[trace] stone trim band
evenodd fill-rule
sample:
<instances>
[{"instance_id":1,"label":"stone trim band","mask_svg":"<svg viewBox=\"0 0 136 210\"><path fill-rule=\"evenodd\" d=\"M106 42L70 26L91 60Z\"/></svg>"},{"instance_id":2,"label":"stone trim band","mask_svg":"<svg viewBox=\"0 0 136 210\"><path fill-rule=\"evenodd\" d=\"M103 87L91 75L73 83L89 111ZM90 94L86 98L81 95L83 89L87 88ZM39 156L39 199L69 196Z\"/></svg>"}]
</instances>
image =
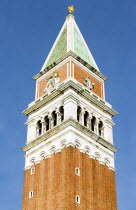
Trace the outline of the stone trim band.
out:
<instances>
[{"instance_id":1,"label":"stone trim band","mask_svg":"<svg viewBox=\"0 0 136 210\"><path fill-rule=\"evenodd\" d=\"M72 143L70 144L65 141L61 142L60 141L60 145L59 150L57 147L53 146L51 146L49 151L46 152L49 154L45 154L47 153L43 151L38 153L40 154L38 155L34 155L31 157L27 157L28 161L27 162L27 167L26 165L25 170L31 169L34 165L39 164L42 160L46 159L51 158L51 155L62 152L62 149L64 149L71 146L75 148L79 149L80 152L85 154L89 156L92 159L99 161L100 164L104 165L109 167L109 169L115 171L115 168L113 167L111 162L109 158L105 156L105 157L102 156L100 152L98 152L92 153L89 147L85 147L84 149L80 149L80 142L79 142L75 140L74 144Z\"/></svg>"}]
</instances>

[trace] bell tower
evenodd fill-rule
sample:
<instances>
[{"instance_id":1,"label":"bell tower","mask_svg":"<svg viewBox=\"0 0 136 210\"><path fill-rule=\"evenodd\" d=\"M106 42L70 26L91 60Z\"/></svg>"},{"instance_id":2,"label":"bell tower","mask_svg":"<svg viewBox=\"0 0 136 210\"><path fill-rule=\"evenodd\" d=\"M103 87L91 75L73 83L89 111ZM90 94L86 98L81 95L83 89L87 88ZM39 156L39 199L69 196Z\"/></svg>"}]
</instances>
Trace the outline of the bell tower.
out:
<instances>
[{"instance_id":1,"label":"bell tower","mask_svg":"<svg viewBox=\"0 0 136 210\"><path fill-rule=\"evenodd\" d=\"M71 210L76 209L89 210L117 210L115 175L115 167L114 163L115 153L118 149L113 145L113 139L112 128L114 124L112 118L117 113L105 99L104 82L108 79L100 71L80 31L75 21L74 14L74 6L68 7L68 14L65 22L45 62L40 72L33 77L36 82L36 89L35 100L29 104L27 109L23 112L28 118L26 123L27 127L27 140L26 145L22 148L25 153L25 168L23 198L22 210L62 210L67 209Z\"/></svg>"}]
</instances>

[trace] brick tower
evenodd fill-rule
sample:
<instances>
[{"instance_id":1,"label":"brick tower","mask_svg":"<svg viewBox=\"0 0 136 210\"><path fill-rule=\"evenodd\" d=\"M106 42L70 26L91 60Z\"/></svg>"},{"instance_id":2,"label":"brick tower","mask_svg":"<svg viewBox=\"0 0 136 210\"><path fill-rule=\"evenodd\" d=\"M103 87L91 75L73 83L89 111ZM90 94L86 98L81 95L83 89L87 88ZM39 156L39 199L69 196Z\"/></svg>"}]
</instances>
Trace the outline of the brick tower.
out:
<instances>
[{"instance_id":1,"label":"brick tower","mask_svg":"<svg viewBox=\"0 0 136 210\"><path fill-rule=\"evenodd\" d=\"M23 113L29 117L26 123L28 127L27 136L27 144L22 148L26 153L25 160L24 190L23 195L23 210L72 210L76 209L87 210L117 210L115 177L114 154L117 150L113 143L112 128L114 124L112 118L116 113L105 99L104 83L107 79L99 70L87 45L74 19L74 6L68 8L68 14L65 22L45 62L40 72L32 78L36 81L36 94L35 99Z\"/></svg>"}]
</instances>

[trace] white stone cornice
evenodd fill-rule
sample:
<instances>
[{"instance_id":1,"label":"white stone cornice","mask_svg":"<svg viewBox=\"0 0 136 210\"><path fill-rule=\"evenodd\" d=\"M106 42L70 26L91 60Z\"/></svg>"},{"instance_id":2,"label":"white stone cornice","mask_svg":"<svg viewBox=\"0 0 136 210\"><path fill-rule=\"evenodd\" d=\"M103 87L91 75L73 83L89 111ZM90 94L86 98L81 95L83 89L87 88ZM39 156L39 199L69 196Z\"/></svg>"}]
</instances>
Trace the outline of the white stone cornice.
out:
<instances>
[{"instance_id":1,"label":"white stone cornice","mask_svg":"<svg viewBox=\"0 0 136 210\"><path fill-rule=\"evenodd\" d=\"M84 149L79 149L80 152L85 154L86 153Z\"/></svg>"},{"instance_id":2,"label":"white stone cornice","mask_svg":"<svg viewBox=\"0 0 136 210\"><path fill-rule=\"evenodd\" d=\"M75 144L71 142L68 142L66 145L66 147L70 147L69 146L75 147Z\"/></svg>"},{"instance_id":3,"label":"white stone cornice","mask_svg":"<svg viewBox=\"0 0 136 210\"><path fill-rule=\"evenodd\" d=\"M117 169L115 168L110 166L109 169L115 171Z\"/></svg>"},{"instance_id":4,"label":"white stone cornice","mask_svg":"<svg viewBox=\"0 0 136 210\"><path fill-rule=\"evenodd\" d=\"M55 150L55 154L60 153L61 152L61 148L60 150L59 148Z\"/></svg>"},{"instance_id":5,"label":"white stone cornice","mask_svg":"<svg viewBox=\"0 0 136 210\"><path fill-rule=\"evenodd\" d=\"M63 99L64 105L68 100L72 100L73 103L77 105L78 98L77 97L75 94L71 92L68 96L68 94L63 97Z\"/></svg>"},{"instance_id":6,"label":"white stone cornice","mask_svg":"<svg viewBox=\"0 0 136 210\"><path fill-rule=\"evenodd\" d=\"M27 166L23 169L26 170L31 169L31 166Z\"/></svg>"},{"instance_id":7,"label":"white stone cornice","mask_svg":"<svg viewBox=\"0 0 136 210\"><path fill-rule=\"evenodd\" d=\"M47 159L51 158L51 155L47 155L46 154L45 159Z\"/></svg>"},{"instance_id":8,"label":"white stone cornice","mask_svg":"<svg viewBox=\"0 0 136 210\"><path fill-rule=\"evenodd\" d=\"M107 158L107 157L105 157L105 153L100 152L96 150L97 152L92 148L91 149L89 153L90 154L86 153L86 152L84 148L86 147L84 147L83 149L82 145L83 141L80 146L81 147L76 147L80 152L87 155L92 159L99 161L99 163L105 166L106 166L106 165L105 159L107 159ZM35 153L35 157L34 157L36 161L33 163L29 160L31 160L31 155L30 153L28 157L26 157L26 165L25 170L30 169L31 169L31 168L34 164L37 165L35 164L40 164L43 159L42 160L38 159L40 158L39 152L40 154L40 149L39 151ZM44 159L52 158L50 157L54 154L61 153L62 149L66 150L64 149L66 148L59 148L59 145L56 141L57 145L56 143L56 150L52 153L49 149L48 151L45 145L46 154L47 153L49 154L47 155L46 155ZM114 162L114 161L115 160L111 159L110 166L107 165L109 168L111 170L115 171ZM70 147L71 146L75 148L75 146L71 141L70 143L66 145L66 147ZM58 149L57 147L58 145ZM85 146L87 147L89 146ZM108 159L110 158L108 157L108 158Z\"/></svg>"},{"instance_id":9,"label":"white stone cornice","mask_svg":"<svg viewBox=\"0 0 136 210\"><path fill-rule=\"evenodd\" d=\"M105 165L105 162L103 161L98 162L102 165Z\"/></svg>"},{"instance_id":10,"label":"white stone cornice","mask_svg":"<svg viewBox=\"0 0 136 210\"><path fill-rule=\"evenodd\" d=\"M29 118L25 124L26 125L31 125L29 124L35 123L35 118L31 118L30 120Z\"/></svg>"},{"instance_id":11,"label":"white stone cornice","mask_svg":"<svg viewBox=\"0 0 136 210\"><path fill-rule=\"evenodd\" d=\"M52 101L55 98L60 96L70 88L71 89L77 92L79 96L83 97L88 101L93 104L100 109L109 114L114 116L114 115L118 114L115 111L108 106L107 106L106 102L102 103L99 97L93 97L94 94L91 91L89 92L85 90L83 90L83 85L80 84L76 81L72 79L68 79L70 80L65 81L59 88L50 95L49 95L44 98L44 97L39 100L39 102L33 105L27 109L23 112L24 114L29 115L41 108ZM77 101L78 103L78 98Z\"/></svg>"},{"instance_id":12,"label":"white stone cornice","mask_svg":"<svg viewBox=\"0 0 136 210\"><path fill-rule=\"evenodd\" d=\"M94 155L90 155L91 160L92 159L95 159L95 156Z\"/></svg>"},{"instance_id":13,"label":"white stone cornice","mask_svg":"<svg viewBox=\"0 0 136 210\"><path fill-rule=\"evenodd\" d=\"M106 123L110 125L110 126L114 126L116 124L112 122L114 121L107 119L105 119L105 125Z\"/></svg>"},{"instance_id":14,"label":"white stone cornice","mask_svg":"<svg viewBox=\"0 0 136 210\"><path fill-rule=\"evenodd\" d=\"M42 162L39 160L38 159L35 163L35 165L40 164Z\"/></svg>"}]
</instances>

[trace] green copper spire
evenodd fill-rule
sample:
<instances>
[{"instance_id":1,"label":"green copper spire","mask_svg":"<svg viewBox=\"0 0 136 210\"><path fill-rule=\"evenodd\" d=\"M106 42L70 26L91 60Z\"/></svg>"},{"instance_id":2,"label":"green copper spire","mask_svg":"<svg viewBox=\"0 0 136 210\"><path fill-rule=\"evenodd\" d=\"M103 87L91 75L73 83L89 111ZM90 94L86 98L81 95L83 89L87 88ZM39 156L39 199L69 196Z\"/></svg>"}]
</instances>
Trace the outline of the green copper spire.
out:
<instances>
[{"instance_id":1,"label":"green copper spire","mask_svg":"<svg viewBox=\"0 0 136 210\"><path fill-rule=\"evenodd\" d=\"M65 54L66 54L67 50L67 27L65 27L60 36L55 46L55 47L52 52L46 65L45 68L53 63L59 59Z\"/></svg>"},{"instance_id":2,"label":"green copper spire","mask_svg":"<svg viewBox=\"0 0 136 210\"><path fill-rule=\"evenodd\" d=\"M75 26L74 31L74 53L80 57L89 64L93 67L96 68L96 66L93 59L92 60L92 56L91 56L89 51L88 50L86 46L86 44L81 36L81 35Z\"/></svg>"},{"instance_id":3,"label":"green copper spire","mask_svg":"<svg viewBox=\"0 0 136 210\"><path fill-rule=\"evenodd\" d=\"M69 8L68 6L68 13L69 13L63 26L52 48L41 70L41 71L52 64L58 60L68 52L71 51L73 52L94 68L99 71L98 67L87 45L76 23L73 15L74 13L74 6L70 6Z\"/></svg>"}]
</instances>

